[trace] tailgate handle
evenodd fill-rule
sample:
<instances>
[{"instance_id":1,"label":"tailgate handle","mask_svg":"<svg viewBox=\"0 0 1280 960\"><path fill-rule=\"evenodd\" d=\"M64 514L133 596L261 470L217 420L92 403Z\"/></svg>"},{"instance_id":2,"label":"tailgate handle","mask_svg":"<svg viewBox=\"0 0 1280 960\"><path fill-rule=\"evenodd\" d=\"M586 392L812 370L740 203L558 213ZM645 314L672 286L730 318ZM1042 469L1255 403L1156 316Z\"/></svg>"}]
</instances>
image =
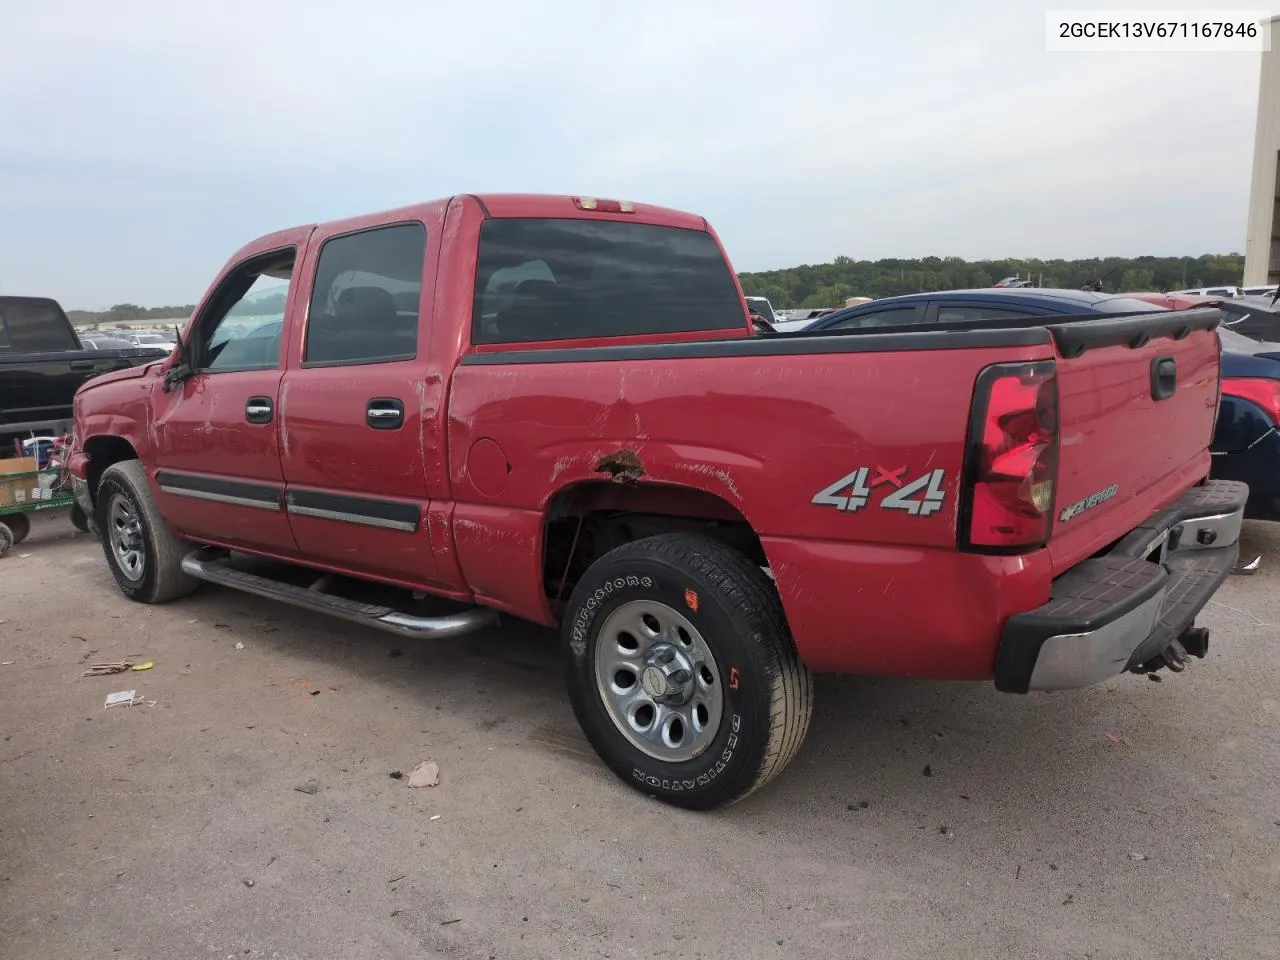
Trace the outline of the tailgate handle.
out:
<instances>
[{"instance_id":1,"label":"tailgate handle","mask_svg":"<svg viewBox=\"0 0 1280 960\"><path fill-rule=\"evenodd\" d=\"M1151 366L1151 396L1156 402L1169 398L1175 393L1177 385L1177 378L1176 361L1170 357L1158 357L1153 360Z\"/></svg>"}]
</instances>

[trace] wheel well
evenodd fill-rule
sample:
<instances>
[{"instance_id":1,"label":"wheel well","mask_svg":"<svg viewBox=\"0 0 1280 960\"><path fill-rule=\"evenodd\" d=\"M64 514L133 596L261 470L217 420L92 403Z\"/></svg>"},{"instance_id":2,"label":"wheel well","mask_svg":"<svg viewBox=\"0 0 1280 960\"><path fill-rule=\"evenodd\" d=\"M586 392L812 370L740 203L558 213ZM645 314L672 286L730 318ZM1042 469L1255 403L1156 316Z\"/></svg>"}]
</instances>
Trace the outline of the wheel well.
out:
<instances>
[{"instance_id":1,"label":"wheel well","mask_svg":"<svg viewBox=\"0 0 1280 960\"><path fill-rule=\"evenodd\" d=\"M696 531L739 551L760 566L768 566L763 546L747 519L730 503L713 494L696 489L661 485L602 481L576 485L556 493L549 505L544 527L543 581L554 610L558 611L585 570L603 554L623 544L664 533Z\"/></svg>"},{"instance_id":2,"label":"wheel well","mask_svg":"<svg viewBox=\"0 0 1280 960\"><path fill-rule=\"evenodd\" d=\"M83 447L88 460L86 479L92 500L96 503L96 495L103 472L113 464L128 460L138 459L137 452L129 441L117 436L100 436L89 439Z\"/></svg>"}]
</instances>

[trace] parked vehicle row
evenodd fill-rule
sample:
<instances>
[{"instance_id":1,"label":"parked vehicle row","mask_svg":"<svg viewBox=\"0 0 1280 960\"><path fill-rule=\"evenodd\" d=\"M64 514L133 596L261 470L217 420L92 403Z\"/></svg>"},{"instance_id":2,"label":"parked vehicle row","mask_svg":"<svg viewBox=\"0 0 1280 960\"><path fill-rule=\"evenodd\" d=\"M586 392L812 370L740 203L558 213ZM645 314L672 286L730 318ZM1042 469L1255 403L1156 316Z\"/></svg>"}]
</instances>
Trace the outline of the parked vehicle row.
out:
<instances>
[{"instance_id":1,"label":"parked vehicle row","mask_svg":"<svg viewBox=\"0 0 1280 960\"><path fill-rule=\"evenodd\" d=\"M703 809L740 798L775 777L797 753L810 721L815 670L991 681L1007 692L1066 689L1182 664L1207 652L1208 635L1193 620L1235 563L1246 486L1207 480L1219 382L1218 310L1098 312L1014 308L995 318L961 304L909 303L912 322L869 326L851 335L760 336L718 238L703 218L663 208L583 197L466 195L343 221L283 230L247 244L219 272L169 358L96 378L77 392L71 470L120 591L138 603L173 601L206 580L426 640L483 628L500 613L558 627L569 697L584 732L606 764L629 785L677 805ZM288 284L283 317L253 337L229 337L239 302L265 282Z\"/></svg>"}]
</instances>

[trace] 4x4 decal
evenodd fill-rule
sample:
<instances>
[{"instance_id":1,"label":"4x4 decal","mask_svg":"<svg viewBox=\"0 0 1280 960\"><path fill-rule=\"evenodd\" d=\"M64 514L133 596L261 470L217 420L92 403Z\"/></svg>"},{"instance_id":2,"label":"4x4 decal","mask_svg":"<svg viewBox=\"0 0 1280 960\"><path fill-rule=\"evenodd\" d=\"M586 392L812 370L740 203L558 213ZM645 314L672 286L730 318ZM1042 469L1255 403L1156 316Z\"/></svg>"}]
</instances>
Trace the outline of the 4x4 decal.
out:
<instances>
[{"instance_id":1,"label":"4x4 decal","mask_svg":"<svg viewBox=\"0 0 1280 960\"><path fill-rule=\"evenodd\" d=\"M891 491L877 504L884 509L903 510L913 516L928 517L941 509L945 499L944 481L946 472L941 469L932 470L910 481L906 480L908 470L906 466L890 469L878 466L859 468L818 492L810 502L816 506L825 506L848 512L854 512L869 506L875 489L884 485Z\"/></svg>"}]
</instances>

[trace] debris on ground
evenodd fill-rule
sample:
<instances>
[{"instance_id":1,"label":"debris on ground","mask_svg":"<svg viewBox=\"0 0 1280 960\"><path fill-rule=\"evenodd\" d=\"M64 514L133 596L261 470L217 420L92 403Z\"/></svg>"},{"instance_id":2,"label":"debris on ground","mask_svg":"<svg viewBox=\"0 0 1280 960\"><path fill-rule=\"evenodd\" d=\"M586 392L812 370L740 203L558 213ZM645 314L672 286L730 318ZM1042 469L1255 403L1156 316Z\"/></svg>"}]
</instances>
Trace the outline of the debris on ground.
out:
<instances>
[{"instance_id":1,"label":"debris on ground","mask_svg":"<svg viewBox=\"0 0 1280 960\"><path fill-rule=\"evenodd\" d=\"M1115 733L1107 732L1104 737L1110 742L1118 744L1127 742L1124 736Z\"/></svg>"},{"instance_id":2,"label":"debris on ground","mask_svg":"<svg viewBox=\"0 0 1280 960\"><path fill-rule=\"evenodd\" d=\"M132 671L146 671L154 668L154 661L148 661L144 663L132 665L128 668Z\"/></svg>"},{"instance_id":3,"label":"debris on ground","mask_svg":"<svg viewBox=\"0 0 1280 960\"><path fill-rule=\"evenodd\" d=\"M148 702L144 699L137 696L136 690L128 690L111 693L107 695L105 699L104 708L121 705L127 705L131 706L137 703Z\"/></svg>"},{"instance_id":4,"label":"debris on ground","mask_svg":"<svg viewBox=\"0 0 1280 960\"><path fill-rule=\"evenodd\" d=\"M237 641L235 645L234 649L241 650L245 649L245 645L242 641Z\"/></svg>"},{"instance_id":5,"label":"debris on ground","mask_svg":"<svg viewBox=\"0 0 1280 960\"><path fill-rule=\"evenodd\" d=\"M389 650L389 658L397 658L403 656L403 651L399 648L393 648Z\"/></svg>"},{"instance_id":6,"label":"debris on ground","mask_svg":"<svg viewBox=\"0 0 1280 960\"><path fill-rule=\"evenodd\" d=\"M254 881L251 879L244 879L242 882L246 887L251 888L254 886Z\"/></svg>"},{"instance_id":7,"label":"debris on ground","mask_svg":"<svg viewBox=\"0 0 1280 960\"><path fill-rule=\"evenodd\" d=\"M298 792L310 795L315 795L318 790L318 784L316 780L311 780L294 787L294 790Z\"/></svg>"},{"instance_id":8,"label":"debris on ground","mask_svg":"<svg viewBox=\"0 0 1280 960\"><path fill-rule=\"evenodd\" d=\"M133 663L130 661L113 662L92 664L81 676L83 677L112 675L125 672L133 667Z\"/></svg>"},{"instance_id":9,"label":"debris on ground","mask_svg":"<svg viewBox=\"0 0 1280 960\"><path fill-rule=\"evenodd\" d=\"M1148 858L1145 854L1137 852L1130 852L1127 856L1128 860L1137 862L1138 861L1146 861Z\"/></svg>"},{"instance_id":10,"label":"debris on ground","mask_svg":"<svg viewBox=\"0 0 1280 960\"><path fill-rule=\"evenodd\" d=\"M922 775L926 777L932 777L933 773L932 769L930 765L927 765L923 768Z\"/></svg>"},{"instance_id":11,"label":"debris on ground","mask_svg":"<svg viewBox=\"0 0 1280 960\"><path fill-rule=\"evenodd\" d=\"M411 773L408 779L408 786L412 788L427 787L433 787L439 783L439 766L434 760L427 760L419 764Z\"/></svg>"},{"instance_id":12,"label":"debris on ground","mask_svg":"<svg viewBox=\"0 0 1280 960\"><path fill-rule=\"evenodd\" d=\"M460 922L462 918L455 918L451 919L442 921L440 925L449 925L454 924Z\"/></svg>"},{"instance_id":13,"label":"debris on ground","mask_svg":"<svg viewBox=\"0 0 1280 960\"><path fill-rule=\"evenodd\" d=\"M404 778L403 772L397 769L390 772L390 778L396 780L400 780Z\"/></svg>"},{"instance_id":14,"label":"debris on ground","mask_svg":"<svg viewBox=\"0 0 1280 960\"><path fill-rule=\"evenodd\" d=\"M387 881L388 884L394 884L404 879L408 876L404 874L400 874L392 878Z\"/></svg>"},{"instance_id":15,"label":"debris on ground","mask_svg":"<svg viewBox=\"0 0 1280 960\"><path fill-rule=\"evenodd\" d=\"M440 819L441 819L441 815L437 814L436 815L432 815L429 819L431 820L429 821L436 821Z\"/></svg>"}]
</instances>

